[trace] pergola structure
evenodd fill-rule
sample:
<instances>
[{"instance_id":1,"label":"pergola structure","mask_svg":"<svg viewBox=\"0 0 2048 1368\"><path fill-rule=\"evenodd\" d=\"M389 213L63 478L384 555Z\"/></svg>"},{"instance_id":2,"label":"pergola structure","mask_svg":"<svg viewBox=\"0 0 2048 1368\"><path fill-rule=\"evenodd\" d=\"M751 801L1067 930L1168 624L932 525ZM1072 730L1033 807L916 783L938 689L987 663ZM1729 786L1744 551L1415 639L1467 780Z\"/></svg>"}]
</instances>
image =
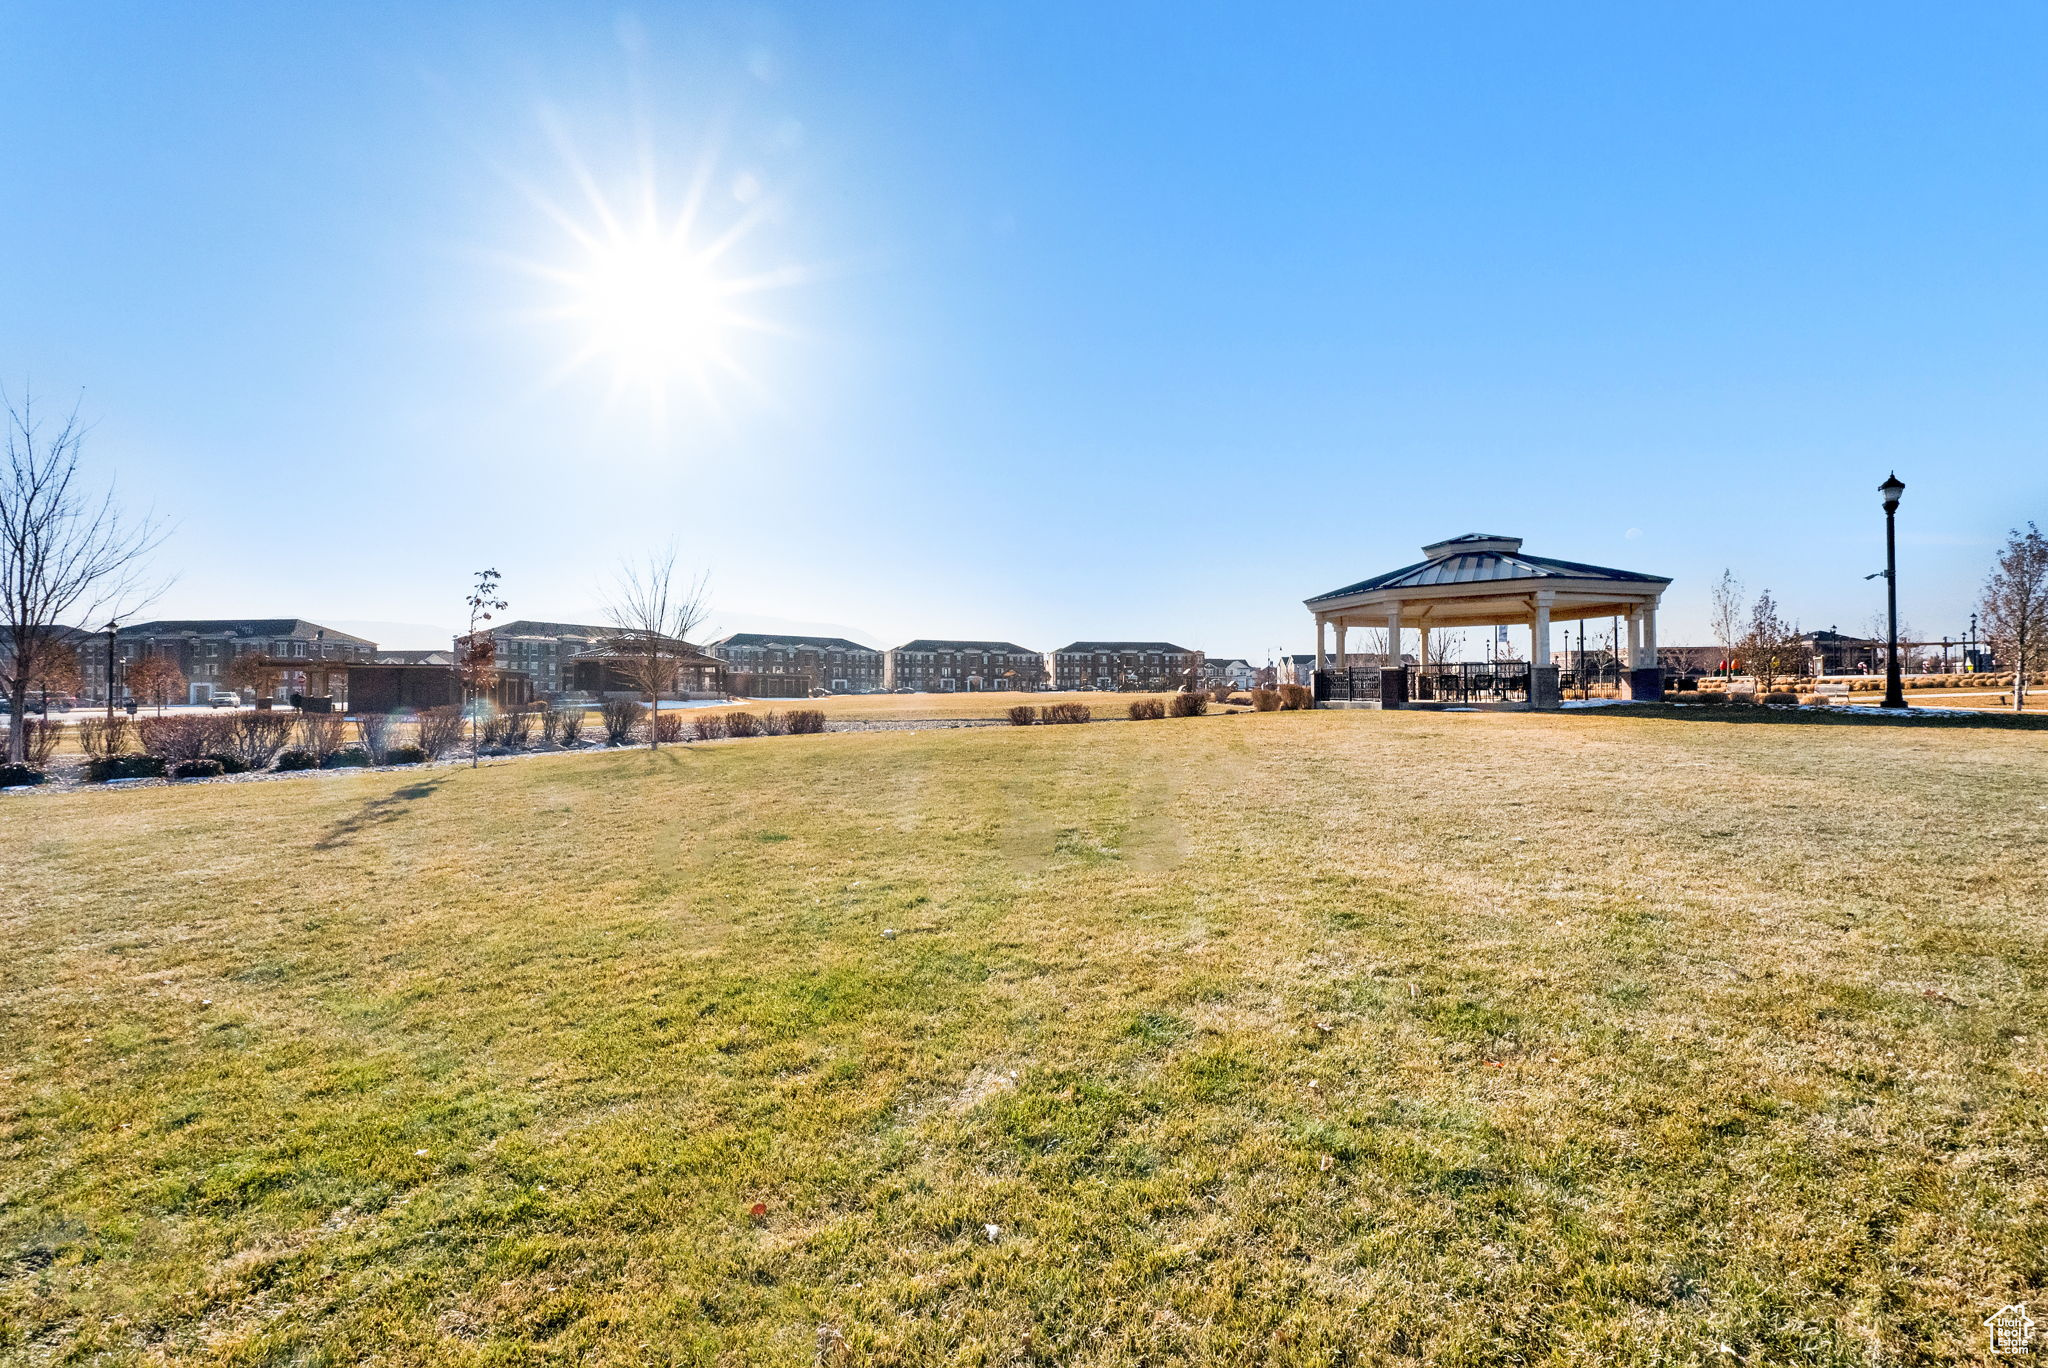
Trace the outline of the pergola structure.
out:
<instances>
[{"instance_id":1,"label":"pergola structure","mask_svg":"<svg viewBox=\"0 0 2048 1368\"><path fill-rule=\"evenodd\" d=\"M1551 623L1613 617L1627 619L1631 697L1662 697L1662 674L1656 663L1656 608L1670 578L1525 554L1520 538L1471 533L1422 547L1426 560L1305 600L1316 622L1316 692L1319 703L1333 706L1400 707L1416 701L1447 700L1525 707L1553 706L1559 701L1558 672L1550 657ZM1530 628L1529 662L1492 662L1482 666L1429 661L1427 633L1440 629L1524 624ZM1384 630L1384 658L1377 666L1356 666L1345 649L1348 628ZM1406 666L1400 647L1404 628L1418 631L1417 665ZM1334 667L1326 647L1326 627L1334 630Z\"/></svg>"}]
</instances>

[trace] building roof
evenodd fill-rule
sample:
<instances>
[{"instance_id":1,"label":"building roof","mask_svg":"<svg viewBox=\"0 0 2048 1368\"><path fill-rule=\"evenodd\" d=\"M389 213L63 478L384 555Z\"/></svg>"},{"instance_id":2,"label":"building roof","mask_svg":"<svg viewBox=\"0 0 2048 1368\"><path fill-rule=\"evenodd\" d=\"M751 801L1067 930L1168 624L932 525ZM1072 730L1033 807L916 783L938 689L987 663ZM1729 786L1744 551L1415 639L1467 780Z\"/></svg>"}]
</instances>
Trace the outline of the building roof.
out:
<instances>
[{"instance_id":1,"label":"building roof","mask_svg":"<svg viewBox=\"0 0 2048 1368\"><path fill-rule=\"evenodd\" d=\"M1379 590L1463 584L1564 579L1669 584L1668 577L1521 553L1521 539L1474 533L1431 544L1423 548L1428 559L1307 599L1311 603Z\"/></svg>"},{"instance_id":2,"label":"building roof","mask_svg":"<svg viewBox=\"0 0 2048 1368\"><path fill-rule=\"evenodd\" d=\"M617 634L620 629L615 626L605 626L521 619L481 629L496 635L547 637L580 637L599 638Z\"/></svg>"},{"instance_id":3,"label":"building roof","mask_svg":"<svg viewBox=\"0 0 2048 1368\"><path fill-rule=\"evenodd\" d=\"M933 639L917 639L892 649L899 651L922 652L953 651L974 651L1030 655L1038 655L1042 653L1006 641Z\"/></svg>"},{"instance_id":4,"label":"building roof","mask_svg":"<svg viewBox=\"0 0 2048 1368\"><path fill-rule=\"evenodd\" d=\"M374 659L374 663L385 664L412 664L452 666L454 662L453 652L446 650L392 650L379 652Z\"/></svg>"},{"instance_id":5,"label":"building roof","mask_svg":"<svg viewBox=\"0 0 2048 1368\"><path fill-rule=\"evenodd\" d=\"M1187 648L1165 641L1076 641L1058 649L1056 654L1108 652L1124 653L1129 652L1194 654Z\"/></svg>"},{"instance_id":6,"label":"building roof","mask_svg":"<svg viewBox=\"0 0 2048 1368\"><path fill-rule=\"evenodd\" d=\"M118 637L182 636L231 636L241 638L296 638L311 639L320 634L328 640L375 647L372 641L301 619L201 619L197 620L158 620L133 624L119 629Z\"/></svg>"},{"instance_id":7,"label":"building roof","mask_svg":"<svg viewBox=\"0 0 2048 1368\"><path fill-rule=\"evenodd\" d=\"M711 643L712 648L732 646L753 647L783 645L873 652L880 655L880 650L843 638L816 636L758 633L735 633Z\"/></svg>"}]
</instances>

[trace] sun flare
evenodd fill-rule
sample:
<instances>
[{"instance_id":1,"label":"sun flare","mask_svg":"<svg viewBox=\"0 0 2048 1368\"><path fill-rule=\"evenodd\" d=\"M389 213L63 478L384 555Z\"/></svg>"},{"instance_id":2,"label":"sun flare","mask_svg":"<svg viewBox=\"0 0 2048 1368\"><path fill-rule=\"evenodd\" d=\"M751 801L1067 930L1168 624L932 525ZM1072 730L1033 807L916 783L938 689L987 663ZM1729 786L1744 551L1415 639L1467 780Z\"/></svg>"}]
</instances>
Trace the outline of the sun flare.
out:
<instances>
[{"instance_id":1,"label":"sun flare","mask_svg":"<svg viewBox=\"0 0 2048 1368\"><path fill-rule=\"evenodd\" d=\"M566 281L571 298L563 312L582 327L585 352L608 361L625 384L656 384L730 366L729 333L741 320L729 307L729 289L702 252L675 238L651 232L624 234L595 244L580 269L572 269Z\"/></svg>"},{"instance_id":2,"label":"sun flare","mask_svg":"<svg viewBox=\"0 0 2048 1368\"><path fill-rule=\"evenodd\" d=\"M615 196L605 193L579 156L563 147L585 208L579 215L531 187L522 185L532 203L567 235L566 251L553 261L517 260L519 268L549 283L551 300L536 312L551 325L568 331L571 351L552 377L556 382L590 369L609 373L609 405L637 392L647 400L658 419L666 419L675 390L693 390L709 412L722 416L734 385L757 392L763 388L742 362L739 334L789 331L738 307L742 297L799 283L807 273L793 266L748 275L741 261L746 240L767 220L769 204L755 192L742 197L730 217L716 211L723 200L710 189L718 178L709 159L697 169L679 208L664 210L655 177L646 167Z\"/></svg>"}]
</instances>

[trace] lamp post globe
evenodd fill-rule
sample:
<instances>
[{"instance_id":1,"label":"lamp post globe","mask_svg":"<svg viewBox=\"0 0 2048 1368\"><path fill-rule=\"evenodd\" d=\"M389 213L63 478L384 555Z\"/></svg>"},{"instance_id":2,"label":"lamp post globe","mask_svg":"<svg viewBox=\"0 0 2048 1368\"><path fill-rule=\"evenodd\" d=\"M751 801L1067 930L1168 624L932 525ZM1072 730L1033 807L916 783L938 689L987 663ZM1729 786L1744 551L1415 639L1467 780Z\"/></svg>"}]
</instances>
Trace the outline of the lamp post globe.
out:
<instances>
[{"instance_id":1,"label":"lamp post globe","mask_svg":"<svg viewBox=\"0 0 2048 1368\"><path fill-rule=\"evenodd\" d=\"M1886 518L1887 563L1886 567L1888 635L1886 690L1882 706L1888 709L1903 709L1908 706L1903 696L1899 655L1896 568L1895 515L1905 486L1893 472L1879 488Z\"/></svg>"}]
</instances>

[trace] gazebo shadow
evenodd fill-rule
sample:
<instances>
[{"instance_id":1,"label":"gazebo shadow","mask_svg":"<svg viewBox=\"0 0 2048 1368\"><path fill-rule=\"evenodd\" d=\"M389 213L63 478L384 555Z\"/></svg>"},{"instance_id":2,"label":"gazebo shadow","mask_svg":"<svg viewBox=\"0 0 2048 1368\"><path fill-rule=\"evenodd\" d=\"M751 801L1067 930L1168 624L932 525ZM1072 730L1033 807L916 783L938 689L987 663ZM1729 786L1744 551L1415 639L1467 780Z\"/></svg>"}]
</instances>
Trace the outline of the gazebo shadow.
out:
<instances>
[{"instance_id":1,"label":"gazebo shadow","mask_svg":"<svg viewBox=\"0 0 2048 1368\"><path fill-rule=\"evenodd\" d=\"M1562 715L1595 719L1616 717L1713 724L1907 727L1921 729L1985 729L2048 732L2048 714L2018 714L1956 709L1911 709L1906 716L1885 715L1873 709L1801 707L1743 704L1688 705L1668 703L1622 703L1606 707L1562 709Z\"/></svg>"}]
</instances>

